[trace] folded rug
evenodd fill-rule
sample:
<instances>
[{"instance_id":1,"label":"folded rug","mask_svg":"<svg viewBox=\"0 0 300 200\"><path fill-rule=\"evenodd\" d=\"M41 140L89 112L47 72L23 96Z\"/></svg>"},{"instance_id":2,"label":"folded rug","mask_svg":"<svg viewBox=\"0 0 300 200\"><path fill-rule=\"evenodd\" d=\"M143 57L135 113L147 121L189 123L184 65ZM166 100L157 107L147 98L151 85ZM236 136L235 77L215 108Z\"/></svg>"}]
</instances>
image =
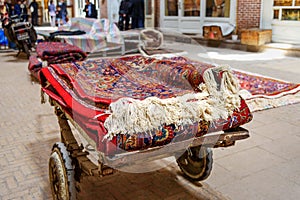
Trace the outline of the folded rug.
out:
<instances>
[{"instance_id":1,"label":"folded rug","mask_svg":"<svg viewBox=\"0 0 300 200\"><path fill-rule=\"evenodd\" d=\"M71 116L95 143L97 150L110 154L120 150L136 150L176 142L218 130L226 130L251 121L252 116L244 100L239 97L239 86L229 67L225 66L218 67L180 57L164 59L158 59L140 56L130 56L118 58L104 58L71 63L53 64L41 70L40 76L43 89L54 101L58 102L62 109Z\"/></svg>"},{"instance_id":2,"label":"folded rug","mask_svg":"<svg viewBox=\"0 0 300 200\"><path fill-rule=\"evenodd\" d=\"M77 47L66 43L54 42L40 42L42 43L38 43L36 48L37 56L31 56L29 60L28 67L28 69L33 76L38 79L39 79L39 75L38 74L42 67L48 66L50 64L66 63L84 60L87 56L87 54Z\"/></svg>"},{"instance_id":3,"label":"folded rug","mask_svg":"<svg viewBox=\"0 0 300 200\"><path fill-rule=\"evenodd\" d=\"M246 101L249 107L252 112L291 104L298 103L300 102L300 84L287 82L288 81L279 80L274 78L268 77L258 74L247 72L242 71L234 70L234 75L238 78L241 89L240 94Z\"/></svg>"},{"instance_id":4,"label":"folded rug","mask_svg":"<svg viewBox=\"0 0 300 200\"><path fill-rule=\"evenodd\" d=\"M76 61L80 61L84 60L87 56L87 54L78 47L76 46L65 43L57 42L40 42L42 43L38 43L36 48L37 56L48 63L48 64L59 63L71 62Z\"/></svg>"},{"instance_id":5,"label":"folded rug","mask_svg":"<svg viewBox=\"0 0 300 200\"><path fill-rule=\"evenodd\" d=\"M38 79L39 79L39 75L38 74L41 69L43 65L42 61L40 59L39 60L37 56L30 56L28 65L28 69L33 76Z\"/></svg>"}]
</instances>

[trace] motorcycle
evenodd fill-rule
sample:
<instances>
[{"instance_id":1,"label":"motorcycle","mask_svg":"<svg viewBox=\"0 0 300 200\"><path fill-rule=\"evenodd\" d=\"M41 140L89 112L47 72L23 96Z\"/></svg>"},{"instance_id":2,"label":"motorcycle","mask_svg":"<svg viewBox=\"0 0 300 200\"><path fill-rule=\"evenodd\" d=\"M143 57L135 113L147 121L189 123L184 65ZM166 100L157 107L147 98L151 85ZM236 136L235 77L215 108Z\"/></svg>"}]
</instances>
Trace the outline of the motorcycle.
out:
<instances>
[{"instance_id":1,"label":"motorcycle","mask_svg":"<svg viewBox=\"0 0 300 200\"><path fill-rule=\"evenodd\" d=\"M4 30L5 35L8 39L11 42L15 43L19 51L18 52L16 56L18 56L22 52L26 53L28 59L30 56L30 52L35 46L35 44L37 40L37 34L33 26L30 22L26 22L24 16L24 15L19 16L15 16L7 17L2 18L2 26Z\"/></svg>"}]
</instances>

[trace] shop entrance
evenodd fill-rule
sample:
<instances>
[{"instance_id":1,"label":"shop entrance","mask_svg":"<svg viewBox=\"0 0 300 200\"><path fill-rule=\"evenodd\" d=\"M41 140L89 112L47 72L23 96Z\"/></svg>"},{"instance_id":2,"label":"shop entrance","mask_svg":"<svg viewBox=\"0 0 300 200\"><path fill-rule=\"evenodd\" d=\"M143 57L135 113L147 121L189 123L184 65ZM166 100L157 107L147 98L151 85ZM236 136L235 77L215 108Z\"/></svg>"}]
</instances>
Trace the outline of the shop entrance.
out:
<instances>
[{"instance_id":1,"label":"shop entrance","mask_svg":"<svg viewBox=\"0 0 300 200\"><path fill-rule=\"evenodd\" d=\"M165 28L176 30L182 33L202 34L202 28L205 23L210 23L236 24L236 4L237 0L188 0L165 0L161 2L160 10L161 8L161 26Z\"/></svg>"}]
</instances>

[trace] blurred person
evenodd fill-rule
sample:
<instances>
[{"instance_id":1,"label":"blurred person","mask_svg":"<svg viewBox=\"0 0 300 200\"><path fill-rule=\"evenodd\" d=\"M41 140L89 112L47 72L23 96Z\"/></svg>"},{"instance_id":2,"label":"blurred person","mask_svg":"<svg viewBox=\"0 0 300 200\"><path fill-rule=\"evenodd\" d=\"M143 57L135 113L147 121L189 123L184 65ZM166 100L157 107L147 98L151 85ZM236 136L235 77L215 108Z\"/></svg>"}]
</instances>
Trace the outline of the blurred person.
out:
<instances>
[{"instance_id":1,"label":"blurred person","mask_svg":"<svg viewBox=\"0 0 300 200\"><path fill-rule=\"evenodd\" d=\"M14 5L15 16L16 15L18 15L20 18L21 12L21 0L19 0L16 2L18 3Z\"/></svg>"},{"instance_id":2,"label":"blurred person","mask_svg":"<svg viewBox=\"0 0 300 200\"><path fill-rule=\"evenodd\" d=\"M132 4L132 29L139 28L144 28L145 13L144 0L131 0Z\"/></svg>"},{"instance_id":3,"label":"blurred person","mask_svg":"<svg viewBox=\"0 0 300 200\"><path fill-rule=\"evenodd\" d=\"M32 24L33 26L37 26L38 24L38 2L37 4L36 0L34 0L30 3L29 8L31 11L31 18Z\"/></svg>"},{"instance_id":4,"label":"blurred person","mask_svg":"<svg viewBox=\"0 0 300 200\"><path fill-rule=\"evenodd\" d=\"M67 10L67 6L65 2L63 1L65 0L60 0L58 5L60 6L61 14L62 24L66 24L67 20L67 13L68 15Z\"/></svg>"},{"instance_id":5,"label":"blurred person","mask_svg":"<svg viewBox=\"0 0 300 200\"><path fill-rule=\"evenodd\" d=\"M60 27L62 24L62 16L61 7L58 5L56 8L56 22L58 27Z\"/></svg>"},{"instance_id":6,"label":"blurred person","mask_svg":"<svg viewBox=\"0 0 300 200\"><path fill-rule=\"evenodd\" d=\"M121 31L123 31L124 29L124 21L125 23L125 30L130 30L129 29L129 24L132 8L132 2L129 0L122 0L120 4L119 11L119 19L118 26Z\"/></svg>"},{"instance_id":7,"label":"blurred person","mask_svg":"<svg viewBox=\"0 0 300 200\"><path fill-rule=\"evenodd\" d=\"M14 5L10 5L9 17L17 15L17 14L15 10L15 6Z\"/></svg>"},{"instance_id":8,"label":"blurred person","mask_svg":"<svg viewBox=\"0 0 300 200\"><path fill-rule=\"evenodd\" d=\"M11 7L12 5L10 0L9 1L7 0L1 0L1 6L2 4L1 9L1 14L5 14L7 17L10 16L11 16Z\"/></svg>"},{"instance_id":9,"label":"blurred person","mask_svg":"<svg viewBox=\"0 0 300 200\"><path fill-rule=\"evenodd\" d=\"M10 15L10 7L6 0L0 0L0 8L1 20Z\"/></svg>"},{"instance_id":10,"label":"blurred person","mask_svg":"<svg viewBox=\"0 0 300 200\"><path fill-rule=\"evenodd\" d=\"M95 5L90 2L89 0L85 0L85 7L83 11L86 12L86 18L96 18L97 20L97 11Z\"/></svg>"},{"instance_id":11,"label":"blurred person","mask_svg":"<svg viewBox=\"0 0 300 200\"><path fill-rule=\"evenodd\" d=\"M9 22L9 18L11 15L12 12L14 15L14 10L10 9L12 8L11 3L6 0L0 0L0 11L2 23L2 25L7 25ZM12 36L9 32L7 28L4 28L3 31L4 31L4 35L6 36L8 40L8 44L9 48L11 48L16 49L16 45L13 41L13 37Z\"/></svg>"},{"instance_id":12,"label":"blurred person","mask_svg":"<svg viewBox=\"0 0 300 200\"><path fill-rule=\"evenodd\" d=\"M52 27L55 27L56 17L56 8L54 3L53 0L50 0L50 4L49 4L48 8L50 19L50 23Z\"/></svg>"},{"instance_id":13,"label":"blurred person","mask_svg":"<svg viewBox=\"0 0 300 200\"><path fill-rule=\"evenodd\" d=\"M28 20L28 16L27 5L27 1L25 0L23 0L20 6L21 10L21 15L23 16L23 20L27 22Z\"/></svg>"}]
</instances>

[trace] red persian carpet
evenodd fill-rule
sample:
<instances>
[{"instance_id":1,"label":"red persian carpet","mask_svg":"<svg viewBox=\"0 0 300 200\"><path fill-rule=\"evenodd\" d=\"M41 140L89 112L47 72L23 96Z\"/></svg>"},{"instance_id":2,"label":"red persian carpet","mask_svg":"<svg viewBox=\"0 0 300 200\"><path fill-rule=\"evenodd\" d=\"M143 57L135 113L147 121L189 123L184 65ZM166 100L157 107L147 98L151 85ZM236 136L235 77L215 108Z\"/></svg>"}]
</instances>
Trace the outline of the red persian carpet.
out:
<instances>
[{"instance_id":1,"label":"red persian carpet","mask_svg":"<svg viewBox=\"0 0 300 200\"><path fill-rule=\"evenodd\" d=\"M252 112L257 111L283 106L291 104L300 103L300 84L292 83L285 81L272 78L257 74L235 70L234 69L234 73L239 80L241 89L241 95L246 101L249 107Z\"/></svg>"},{"instance_id":2,"label":"red persian carpet","mask_svg":"<svg viewBox=\"0 0 300 200\"><path fill-rule=\"evenodd\" d=\"M251 121L252 115L247 105L237 92L239 87L231 71L226 68L218 68L208 64L189 60L183 57L159 59L145 57L136 55L118 58L101 58L70 63L56 64L41 68L39 73L43 92L59 105L61 109L70 116L95 143L95 148L107 155L112 155L120 150L133 151L186 140L192 137L199 137L210 132L235 128ZM199 116L204 120L190 119L189 109L198 109L195 113L206 113ZM219 108L235 106L231 112L219 118L219 113L224 112ZM185 95L191 95L192 98L180 102L179 98ZM145 102L152 98L154 101L138 107L137 103ZM201 100L196 100L197 95L206 95ZM178 113L179 117L172 119L171 114ZM206 93L203 83L210 89ZM175 103L169 103L171 99L176 99ZM216 98L223 99L214 103ZM137 115L142 112L148 115ZM226 102L225 106L218 102ZM176 112L179 108L183 111ZM170 117L172 122L167 122ZM107 140L107 135L112 137ZM145 111L143 109L149 110L154 112ZM159 102L169 102L163 104ZM175 109L165 109L170 107ZM119 110L114 111L115 107ZM114 125L118 125L115 129Z\"/></svg>"}]
</instances>

